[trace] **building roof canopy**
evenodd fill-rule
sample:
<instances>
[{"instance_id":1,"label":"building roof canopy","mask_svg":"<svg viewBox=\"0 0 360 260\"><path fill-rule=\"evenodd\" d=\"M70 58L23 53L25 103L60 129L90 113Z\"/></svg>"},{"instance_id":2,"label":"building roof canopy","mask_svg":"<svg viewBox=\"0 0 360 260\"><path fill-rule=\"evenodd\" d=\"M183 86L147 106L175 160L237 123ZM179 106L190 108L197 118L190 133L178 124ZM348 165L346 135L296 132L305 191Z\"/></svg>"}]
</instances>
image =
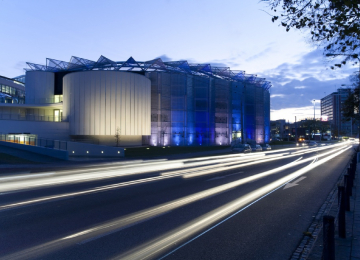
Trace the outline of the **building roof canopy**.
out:
<instances>
[{"instance_id":1,"label":"building roof canopy","mask_svg":"<svg viewBox=\"0 0 360 260\"><path fill-rule=\"evenodd\" d=\"M249 75L245 74L245 71L233 71L228 67L215 67L210 64L189 64L186 60L165 62L158 58L153 60L142 62L138 62L132 57L125 61L113 61L106 57L102 56L96 61L97 62L81 58L72 55L70 62L61 61L54 59L46 58L46 65L41 65L27 62L28 67L25 71L46 71L53 72L74 71L97 70L110 70L133 71L141 71L145 72L156 71L161 71L176 72L200 76L235 81L239 81L245 84L248 83L255 84L267 90L271 87L271 83L263 78L257 78L257 75Z\"/></svg>"}]
</instances>

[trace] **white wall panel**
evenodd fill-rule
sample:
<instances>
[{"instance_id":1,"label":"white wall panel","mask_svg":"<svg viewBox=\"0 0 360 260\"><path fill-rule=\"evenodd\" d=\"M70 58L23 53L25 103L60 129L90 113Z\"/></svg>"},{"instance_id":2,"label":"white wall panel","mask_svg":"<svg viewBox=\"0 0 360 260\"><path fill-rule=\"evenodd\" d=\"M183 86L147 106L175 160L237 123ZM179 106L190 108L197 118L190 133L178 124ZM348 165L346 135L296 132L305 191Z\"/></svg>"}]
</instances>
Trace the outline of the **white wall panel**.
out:
<instances>
[{"instance_id":1,"label":"white wall panel","mask_svg":"<svg viewBox=\"0 0 360 260\"><path fill-rule=\"evenodd\" d=\"M116 88L116 100L116 114L115 118L116 122L116 128L119 128L120 132L120 136L122 133L122 129L120 128L121 124L121 92L121 88ZM116 85L121 84L121 79L120 74L116 74Z\"/></svg>"},{"instance_id":2,"label":"white wall panel","mask_svg":"<svg viewBox=\"0 0 360 260\"><path fill-rule=\"evenodd\" d=\"M116 88L117 90L116 83L116 75L115 75L109 79L110 86L108 87L111 89L110 98L110 135L115 135L116 129Z\"/></svg>"},{"instance_id":3,"label":"white wall panel","mask_svg":"<svg viewBox=\"0 0 360 260\"><path fill-rule=\"evenodd\" d=\"M90 126L91 108L91 84L91 75L89 75L90 77L86 77L84 80L84 83L85 87L83 91L84 91L84 114L85 114L84 121L84 135L90 135L90 131L91 127ZM86 100L90 100L90 102L86 102Z\"/></svg>"},{"instance_id":4,"label":"white wall panel","mask_svg":"<svg viewBox=\"0 0 360 260\"><path fill-rule=\"evenodd\" d=\"M63 98L64 102L64 116L70 116L70 134L73 135L104 135L113 136L118 126L121 130L121 135L127 135L131 136L140 135L150 135L151 128L150 105L150 99L151 87L150 80L141 75L133 73L116 71L87 71L70 73L64 77L64 94Z\"/></svg>"},{"instance_id":5,"label":"white wall panel","mask_svg":"<svg viewBox=\"0 0 360 260\"><path fill-rule=\"evenodd\" d=\"M55 79L54 73L50 72L38 71L26 71L26 96L25 103L30 104L53 103L54 95L54 77Z\"/></svg>"},{"instance_id":6,"label":"white wall panel","mask_svg":"<svg viewBox=\"0 0 360 260\"><path fill-rule=\"evenodd\" d=\"M94 123L95 131L94 135L100 135L100 118L101 94L101 78L98 76L94 75L95 79L94 81L96 85L95 86L96 90L95 101L95 116Z\"/></svg>"},{"instance_id":7,"label":"white wall panel","mask_svg":"<svg viewBox=\"0 0 360 260\"><path fill-rule=\"evenodd\" d=\"M92 135L96 134L95 133L95 105L96 87L95 77L96 78L92 73L91 75L89 75L91 87L91 96L90 101L91 105L90 118L90 124L89 126L90 130L89 134Z\"/></svg>"}]
</instances>

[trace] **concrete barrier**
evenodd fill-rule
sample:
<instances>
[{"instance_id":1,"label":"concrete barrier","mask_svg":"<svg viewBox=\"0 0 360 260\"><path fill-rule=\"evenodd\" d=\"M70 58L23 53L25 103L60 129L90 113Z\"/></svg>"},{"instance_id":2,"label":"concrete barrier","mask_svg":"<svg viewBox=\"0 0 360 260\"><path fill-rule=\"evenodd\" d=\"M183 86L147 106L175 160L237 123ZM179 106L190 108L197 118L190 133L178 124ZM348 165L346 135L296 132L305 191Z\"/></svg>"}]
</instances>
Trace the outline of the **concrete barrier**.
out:
<instances>
[{"instance_id":1,"label":"concrete barrier","mask_svg":"<svg viewBox=\"0 0 360 260\"><path fill-rule=\"evenodd\" d=\"M35 153L52 157L64 160L68 160L69 159L69 155L68 151L64 150L59 150L48 148L36 146L21 144L9 142L0 141L0 145L1 145L18 149Z\"/></svg>"}]
</instances>

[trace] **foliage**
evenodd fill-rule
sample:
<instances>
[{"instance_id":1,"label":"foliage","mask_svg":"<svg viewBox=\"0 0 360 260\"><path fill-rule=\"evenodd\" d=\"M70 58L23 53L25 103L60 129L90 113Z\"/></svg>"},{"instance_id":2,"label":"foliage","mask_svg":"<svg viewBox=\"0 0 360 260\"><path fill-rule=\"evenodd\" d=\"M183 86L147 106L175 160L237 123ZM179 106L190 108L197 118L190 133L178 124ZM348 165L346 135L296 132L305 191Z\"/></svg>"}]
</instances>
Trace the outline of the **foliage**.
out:
<instances>
[{"instance_id":1,"label":"foliage","mask_svg":"<svg viewBox=\"0 0 360 260\"><path fill-rule=\"evenodd\" d=\"M118 126L117 128L114 136L116 141L116 147L118 147L120 143L121 139L121 134L120 136L121 132L121 130Z\"/></svg>"},{"instance_id":2,"label":"foliage","mask_svg":"<svg viewBox=\"0 0 360 260\"><path fill-rule=\"evenodd\" d=\"M349 95L342 105L342 109L343 117L345 121L349 121L352 120L352 124L354 124L360 120L359 109L360 102L359 98L360 78L360 74L355 73L352 77L349 77L353 84L352 83L353 88L351 90Z\"/></svg>"},{"instance_id":3,"label":"foliage","mask_svg":"<svg viewBox=\"0 0 360 260\"><path fill-rule=\"evenodd\" d=\"M330 56L335 56L340 55L344 57L341 64L335 64L336 67L340 67L351 59L355 64L359 61L360 41L360 7L359 0L268 0L270 8L274 12L272 16L273 23L280 18L281 25L288 31L292 28L309 30L313 41L323 46L325 55Z\"/></svg>"}]
</instances>

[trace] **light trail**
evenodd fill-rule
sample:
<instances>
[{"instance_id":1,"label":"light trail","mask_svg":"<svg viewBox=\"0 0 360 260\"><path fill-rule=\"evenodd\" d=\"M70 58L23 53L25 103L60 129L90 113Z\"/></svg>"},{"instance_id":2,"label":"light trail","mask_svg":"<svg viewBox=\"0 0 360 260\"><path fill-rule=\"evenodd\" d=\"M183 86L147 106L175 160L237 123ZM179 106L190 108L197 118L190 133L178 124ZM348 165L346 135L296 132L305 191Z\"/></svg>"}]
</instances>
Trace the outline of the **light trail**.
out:
<instances>
[{"instance_id":1,"label":"light trail","mask_svg":"<svg viewBox=\"0 0 360 260\"><path fill-rule=\"evenodd\" d=\"M195 161L191 163L184 164L184 162L189 162L192 160L183 160L169 161L153 162L142 164L139 166L130 164L120 167L109 167L105 170L95 171L88 173L89 169L85 169L70 171L61 172L57 175L50 178L39 178L31 180L26 180L20 181L15 179L21 176L0 177L0 194L9 191L28 189L42 187L46 186L61 185L68 183L88 182L89 181L102 180L116 177L155 172L157 172L177 168L185 169L212 163L212 164L235 160L239 163L239 155L235 156L235 158L228 158L209 161ZM265 155L258 154L260 155L252 155L251 159L246 157L242 160L254 160ZM37 177L41 177L41 175L37 175Z\"/></svg>"},{"instance_id":2,"label":"light trail","mask_svg":"<svg viewBox=\"0 0 360 260\"><path fill-rule=\"evenodd\" d=\"M229 163L225 165L225 163L222 167L224 168L217 167L219 168L209 167L207 167L212 169L205 171L200 171L191 173L187 173L182 177L187 178L197 177L203 175L215 173L221 171L235 169L240 167L244 167L261 163L263 163L282 159L289 158L296 156L314 152L315 151L305 151L301 153L292 154L281 157L274 156L273 158L255 161L255 162L244 163L240 165L234 165L234 163ZM342 149L341 147L317 156L324 156L338 150ZM324 149L320 149L318 150L322 150ZM226 166L226 168L223 167Z\"/></svg>"},{"instance_id":3,"label":"light trail","mask_svg":"<svg viewBox=\"0 0 360 260\"><path fill-rule=\"evenodd\" d=\"M176 248L159 259L162 259L211 230L239 213L255 203L303 174L328 161L332 159L351 147L348 147L319 161L313 163L297 171L269 184L227 204L204 215L163 235L114 258L113 259L133 260L138 259L151 259L155 257L159 257L165 251L171 250L174 245L181 243L184 243L179 247ZM190 237L195 237L187 242L183 242Z\"/></svg>"},{"instance_id":4,"label":"light trail","mask_svg":"<svg viewBox=\"0 0 360 260\"><path fill-rule=\"evenodd\" d=\"M115 184L102 186L87 190L83 191L73 192L57 195L42 197L34 199L0 206L0 211L7 210L19 207L23 207L28 206L35 204L49 202L55 200L73 198L71 197L93 194L91 193L103 192L128 186L141 184L148 183L156 181L179 177L188 178L195 177L207 174L211 174L219 172L231 170L255 164L262 163L285 158L286 157L274 158L269 158L271 159L262 160L250 163L240 164L235 165L231 166L229 164L216 167L212 166L208 166L190 171L189 170L181 171L177 171L154 177L147 178L131 181ZM313 157L307 159L300 162L296 162L297 164L301 164L311 160L315 157ZM333 150L322 154L316 157L321 157L334 152ZM287 157L293 157L299 155L290 155ZM340 150L339 148L334 151Z\"/></svg>"},{"instance_id":5,"label":"light trail","mask_svg":"<svg viewBox=\"0 0 360 260\"><path fill-rule=\"evenodd\" d=\"M142 163L140 166L137 164L126 163L121 166L112 166L108 167L104 170L95 170L89 173L89 169L84 169L58 172L52 176L44 178L34 178L30 180L16 180L20 176L4 177L0 178L0 194L11 191L16 191L28 189L33 189L50 186L79 183L106 179L137 174L154 173L161 171L171 170L177 168L185 169L208 164L217 164L229 162L233 160L234 164L247 161L255 160L260 157L264 157L265 153L255 153L246 155L242 154L236 155L227 155L212 157L204 157L191 159L170 161L160 160ZM315 150L308 150L303 153L310 153ZM328 149L328 147L318 148L321 149ZM283 154L273 155L274 156L280 156ZM276 150L277 153L283 150ZM39 175L36 177L45 177ZM297 148L289 148L292 149L299 149ZM269 158L271 155L265 157Z\"/></svg>"},{"instance_id":6,"label":"light trail","mask_svg":"<svg viewBox=\"0 0 360 260\"><path fill-rule=\"evenodd\" d=\"M76 243L83 244L88 242L125 229L144 222L169 212L175 209L200 200L206 199L230 190L234 188L252 181L283 170L295 166L296 164L301 158L289 164L246 178L226 184L200 192L169 202L135 213L105 223L59 239L12 254L5 257L4 259L22 259L37 258L40 256Z\"/></svg>"},{"instance_id":7,"label":"light trail","mask_svg":"<svg viewBox=\"0 0 360 260\"><path fill-rule=\"evenodd\" d=\"M130 227L169 212L177 208L187 205L196 201L216 195L257 179L265 177L291 167L296 166L299 162L300 158L289 164L252 176L191 195L141 211L95 227L58 239L6 256L2 259L22 259L37 258L48 253L58 250L76 243L81 244ZM149 246L141 246L119 257L122 259L142 259L150 256L152 257L177 242L182 241L188 237L194 235L210 225L231 214L230 218L266 195L314 168L330 160L351 147L347 147L333 154L327 157L319 161L309 165L295 172L254 191L203 216L155 240L151 241ZM204 232L202 234L219 225L222 221ZM305 160L316 160L316 156Z\"/></svg>"}]
</instances>

